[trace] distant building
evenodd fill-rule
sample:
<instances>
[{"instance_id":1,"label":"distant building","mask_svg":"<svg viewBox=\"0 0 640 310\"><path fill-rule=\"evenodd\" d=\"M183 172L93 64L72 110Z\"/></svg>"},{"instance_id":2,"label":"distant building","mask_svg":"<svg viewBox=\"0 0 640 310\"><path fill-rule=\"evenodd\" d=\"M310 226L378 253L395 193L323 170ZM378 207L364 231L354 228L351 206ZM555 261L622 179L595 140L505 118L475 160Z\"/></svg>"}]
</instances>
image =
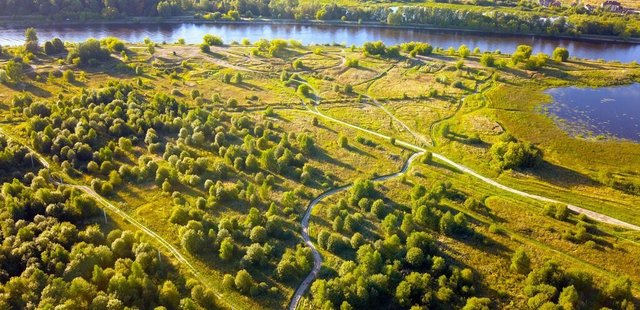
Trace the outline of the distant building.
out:
<instances>
[{"instance_id":1,"label":"distant building","mask_svg":"<svg viewBox=\"0 0 640 310\"><path fill-rule=\"evenodd\" d=\"M606 0L601 4L601 8L608 11L615 12L621 12L625 11L625 9L621 4L620 2L613 0Z\"/></svg>"}]
</instances>

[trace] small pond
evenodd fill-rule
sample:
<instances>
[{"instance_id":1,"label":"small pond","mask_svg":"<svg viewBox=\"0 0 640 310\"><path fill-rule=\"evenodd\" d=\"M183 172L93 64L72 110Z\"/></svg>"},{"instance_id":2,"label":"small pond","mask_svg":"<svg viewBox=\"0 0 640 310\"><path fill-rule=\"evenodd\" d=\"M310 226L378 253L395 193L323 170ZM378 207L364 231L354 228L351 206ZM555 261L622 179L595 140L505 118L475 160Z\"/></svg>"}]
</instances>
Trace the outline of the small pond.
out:
<instances>
[{"instance_id":1,"label":"small pond","mask_svg":"<svg viewBox=\"0 0 640 310\"><path fill-rule=\"evenodd\" d=\"M553 97L553 103L544 106L543 109L554 118L561 128L575 136L594 137L606 137L629 140L640 142L640 82L632 85L596 88L583 88L571 87L550 89L545 92Z\"/></svg>"}]
</instances>

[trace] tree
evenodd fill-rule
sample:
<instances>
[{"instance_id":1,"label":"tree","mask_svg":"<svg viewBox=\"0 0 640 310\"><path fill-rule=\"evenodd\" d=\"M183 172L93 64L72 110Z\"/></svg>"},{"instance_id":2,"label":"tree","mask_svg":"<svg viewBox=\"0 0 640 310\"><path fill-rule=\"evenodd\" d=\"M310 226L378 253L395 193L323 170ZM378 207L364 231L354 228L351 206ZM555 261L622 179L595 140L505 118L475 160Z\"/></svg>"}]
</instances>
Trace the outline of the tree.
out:
<instances>
[{"instance_id":1,"label":"tree","mask_svg":"<svg viewBox=\"0 0 640 310\"><path fill-rule=\"evenodd\" d=\"M346 136L340 135L339 140L339 146L343 148L347 148L349 146L348 144L348 140Z\"/></svg>"},{"instance_id":2,"label":"tree","mask_svg":"<svg viewBox=\"0 0 640 310\"><path fill-rule=\"evenodd\" d=\"M406 256L406 261L411 265L414 267L421 267L424 262L424 253L421 248L413 247L407 251Z\"/></svg>"},{"instance_id":3,"label":"tree","mask_svg":"<svg viewBox=\"0 0 640 310\"><path fill-rule=\"evenodd\" d=\"M164 282L164 283L159 293L160 302L169 309L178 309L180 302L180 294L177 289L175 285L172 281L168 280Z\"/></svg>"},{"instance_id":4,"label":"tree","mask_svg":"<svg viewBox=\"0 0 640 310\"><path fill-rule=\"evenodd\" d=\"M527 274L530 270L530 259L527 254L522 247L516 250L516 251L512 257L511 262L510 269L515 272L522 274Z\"/></svg>"},{"instance_id":5,"label":"tree","mask_svg":"<svg viewBox=\"0 0 640 310\"><path fill-rule=\"evenodd\" d=\"M471 53L470 49L465 45L463 43L458 49L458 55L463 59L468 57Z\"/></svg>"},{"instance_id":6,"label":"tree","mask_svg":"<svg viewBox=\"0 0 640 310\"><path fill-rule=\"evenodd\" d=\"M495 160L498 162L502 169L525 168L532 168L538 165L542 160L543 155L541 150L529 143L524 143L509 141L505 142L497 142L491 147L490 152Z\"/></svg>"},{"instance_id":7,"label":"tree","mask_svg":"<svg viewBox=\"0 0 640 310\"><path fill-rule=\"evenodd\" d=\"M512 61L516 64L529 59L532 53L532 47L527 45L519 45L516 49L516 50L512 55Z\"/></svg>"},{"instance_id":8,"label":"tree","mask_svg":"<svg viewBox=\"0 0 640 310\"><path fill-rule=\"evenodd\" d=\"M466 303L462 310L487 310L491 309L489 307L492 301L488 298L484 298L472 297L468 298Z\"/></svg>"},{"instance_id":9,"label":"tree","mask_svg":"<svg viewBox=\"0 0 640 310\"><path fill-rule=\"evenodd\" d=\"M562 291L559 297L558 302L559 305L562 306L562 309L569 310L574 310L578 308L579 298L578 292L572 284L571 286L565 287Z\"/></svg>"},{"instance_id":10,"label":"tree","mask_svg":"<svg viewBox=\"0 0 640 310\"><path fill-rule=\"evenodd\" d=\"M234 282L237 289L241 292L245 293L245 294L249 292L253 285L253 279L251 275L246 270L242 269L237 272Z\"/></svg>"},{"instance_id":11,"label":"tree","mask_svg":"<svg viewBox=\"0 0 640 310\"><path fill-rule=\"evenodd\" d=\"M495 59L494 56L489 53L485 53L481 55L480 62L483 66L488 67L494 67L495 63Z\"/></svg>"},{"instance_id":12,"label":"tree","mask_svg":"<svg viewBox=\"0 0 640 310\"><path fill-rule=\"evenodd\" d=\"M13 60L9 60L5 65L4 69L9 79L15 83L21 81L24 73L23 72L23 65L21 62L17 62Z\"/></svg>"},{"instance_id":13,"label":"tree","mask_svg":"<svg viewBox=\"0 0 640 310\"><path fill-rule=\"evenodd\" d=\"M85 64L92 64L101 61L110 59L110 52L106 49L101 47L100 41L91 38L86 41L78 44L77 48L75 53L70 53L68 57L74 58L74 55L80 59L80 63Z\"/></svg>"},{"instance_id":14,"label":"tree","mask_svg":"<svg viewBox=\"0 0 640 310\"><path fill-rule=\"evenodd\" d=\"M213 35L210 34L206 34L203 38L204 43L211 46L221 46L223 45L223 41L220 37Z\"/></svg>"},{"instance_id":15,"label":"tree","mask_svg":"<svg viewBox=\"0 0 640 310\"><path fill-rule=\"evenodd\" d=\"M610 281L605 290L606 296L612 300L616 301L620 301L624 299L628 299L632 296L631 289L632 283L628 277L623 276L617 278Z\"/></svg>"},{"instance_id":16,"label":"tree","mask_svg":"<svg viewBox=\"0 0 640 310\"><path fill-rule=\"evenodd\" d=\"M390 25L400 25L402 22L403 17L401 12L390 12L387 16L387 23Z\"/></svg>"},{"instance_id":17,"label":"tree","mask_svg":"<svg viewBox=\"0 0 640 310\"><path fill-rule=\"evenodd\" d=\"M568 60L569 56L569 51L565 48L558 47L556 48L555 48L552 54L552 58L557 61L561 62L565 62Z\"/></svg>"},{"instance_id":18,"label":"tree","mask_svg":"<svg viewBox=\"0 0 640 310\"><path fill-rule=\"evenodd\" d=\"M233 240L229 237L227 237L221 242L219 252L219 257L224 260L228 260L232 258L233 256L234 247Z\"/></svg>"},{"instance_id":19,"label":"tree","mask_svg":"<svg viewBox=\"0 0 640 310\"><path fill-rule=\"evenodd\" d=\"M25 50L32 53L36 53L40 50L39 49L38 37L35 29L30 27L26 29L25 34Z\"/></svg>"}]
</instances>

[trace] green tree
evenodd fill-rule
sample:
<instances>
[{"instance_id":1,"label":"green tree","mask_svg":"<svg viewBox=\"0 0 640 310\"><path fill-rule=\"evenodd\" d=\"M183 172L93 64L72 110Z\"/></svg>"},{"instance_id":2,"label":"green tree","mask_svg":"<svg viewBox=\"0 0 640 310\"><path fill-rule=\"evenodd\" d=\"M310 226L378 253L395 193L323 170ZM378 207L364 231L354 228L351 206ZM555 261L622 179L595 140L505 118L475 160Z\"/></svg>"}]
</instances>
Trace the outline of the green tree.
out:
<instances>
[{"instance_id":1,"label":"green tree","mask_svg":"<svg viewBox=\"0 0 640 310\"><path fill-rule=\"evenodd\" d=\"M4 69L6 73L6 74L11 81L15 83L21 81L24 74L23 71L23 65L21 62L17 62L13 60L10 60L5 64Z\"/></svg>"},{"instance_id":2,"label":"green tree","mask_svg":"<svg viewBox=\"0 0 640 310\"><path fill-rule=\"evenodd\" d=\"M233 256L234 249L235 247L233 241L230 237L227 237L221 242L219 252L219 257L224 260L228 260L232 258Z\"/></svg>"},{"instance_id":3,"label":"green tree","mask_svg":"<svg viewBox=\"0 0 640 310\"><path fill-rule=\"evenodd\" d=\"M463 43L458 49L458 53L459 57L464 58L462 59L469 57L471 53L470 49L465 45Z\"/></svg>"},{"instance_id":4,"label":"green tree","mask_svg":"<svg viewBox=\"0 0 640 310\"><path fill-rule=\"evenodd\" d=\"M251 275L246 270L242 269L237 272L234 282L237 289L241 292L245 293L245 294L249 292L253 285L253 279Z\"/></svg>"},{"instance_id":5,"label":"green tree","mask_svg":"<svg viewBox=\"0 0 640 310\"><path fill-rule=\"evenodd\" d=\"M167 279L164 283L159 293L160 303L165 306L169 309L178 309L180 302L180 294L177 288L173 282Z\"/></svg>"},{"instance_id":6,"label":"green tree","mask_svg":"<svg viewBox=\"0 0 640 310\"><path fill-rule=\"evenodd\" d=\"M481 55L480 62L483 66L488 67L494 67L495 65L495 60L494 56L489 53L485 53Z\"/></svg>"},{"instance_id":7,"label":"green tree","mask_svg":"<svg viewBox=\"0 0 640 310\"><path fill-rule=\"evenodd\" d=\"M30 27L26 29L25 34L25 50L32 53L36 54L39 50L39 48L38 37L35 29Z\"/></svg>"},{"instance_id":8,"label":"green tree","mask_svg":"<svg viewBox=\"0 0 640 310\"><path fill-rule=\"evenodd\" d=\"M530 263L531 265L530 259L526 252L525 252L523 248L518 248L512 257L511 262L510 269L515 272L522 274L527 274L530 270Z\"/></svg>"},{"instance_id":9,"label":"green tree","mask_svg":"<svg viewBox=\"0 0 640 310\"><path fill-rule=\"evenodd\" d=\"M565 62L568 60L569 56L569 51L565 48L558 47L556 48L555 48L552 54L552 58L557 61L561 62Z\"/></svg>"},{"instance_id":10,"label":"green tree","mask_svg":"<svg viewBox=\"0 0 640 310\"><path fill-rule=\"evenodd\" d=\"M574 310L578 308L579 298L578 292L572 284L571 286L565 287L562 291L558 299L558 304L565 310Z\"/></svg>"}]
</instances>

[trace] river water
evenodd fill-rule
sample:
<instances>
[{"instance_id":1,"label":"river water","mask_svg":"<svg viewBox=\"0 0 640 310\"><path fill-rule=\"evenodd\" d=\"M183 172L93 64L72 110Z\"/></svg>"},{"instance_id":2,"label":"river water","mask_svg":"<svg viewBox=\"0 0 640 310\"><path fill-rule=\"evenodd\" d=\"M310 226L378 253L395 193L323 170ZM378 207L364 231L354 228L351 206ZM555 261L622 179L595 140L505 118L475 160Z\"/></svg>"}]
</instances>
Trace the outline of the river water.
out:
<instances>
[{"instance_id":1,"label":"river water","mask_svg":"<svg viewBox=\"0 0 640 310\"><path fill-rule=\"evenodd\" d=\"M577 135L590 132L594 135L603 135L640 142L640 84L636 83L631 85L599 88L583 88L571 87L550 89L545 92L553 96L553 103L542 107L559 120L563 120L558 122L561 127L573 135Z\"/></svg>"},{"instance_id":2,"label":"river water","mask_svg":"<svg viewBox=\"0 0 640 310\"><path fill-rule=\"evenodd\" d=\"M623 62L640 61L640 44L593 42L569 39L548 38L529 36L501 35L493 35L451 31L429 30L416 30L392 28L308 25L264 24L212 24L180 23L178 24L119 24L63 26L45 26L36 28L41 41L48 40L54 37L59 37L65 41L76 42L83 41L91 37L100 39L109 36L115 36L130 42L142 42L146 37L156 42L174 42L181 38L192 44L200 43L205 34L214 34L223 38L225 42L240 41L245 38L254 41L261 38L269 39L280 38L298 40L306 44L322 44L341 43L359 46L365 42L381 40L389 45L412 41L420 41L427 42L434 46L443 48L454 47L465 44L472 49L477 47L484 51L500 50L504 53L512 53L518 44L527 44L533 46L535 52L543 52L549 54L558 46L566 47L572 56L591 59L617 60ZM0 45L15 45L23 43L25 29L20 27L0 27Z\"/></svg>"}]
</instances>

